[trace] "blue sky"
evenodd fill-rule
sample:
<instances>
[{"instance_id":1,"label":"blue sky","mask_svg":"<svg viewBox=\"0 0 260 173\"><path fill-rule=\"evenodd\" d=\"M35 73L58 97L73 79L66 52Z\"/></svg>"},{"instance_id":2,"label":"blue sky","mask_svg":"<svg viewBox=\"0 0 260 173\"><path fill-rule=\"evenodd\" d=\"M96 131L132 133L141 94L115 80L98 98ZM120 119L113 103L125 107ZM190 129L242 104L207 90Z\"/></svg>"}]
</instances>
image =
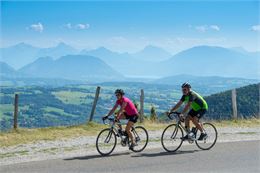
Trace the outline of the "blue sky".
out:
<instances>
[{"instance_id":1,"label":"blue sky","mask_svg":"<svg viewBox=\"0 0 260 173\"><path fill-rule=\"evenodd\" d=\"M11 2L5 1L1 3L1 47L12 45L20 42L24 42L41 47L55 46L59 42L64 42L80 49L85 48L89 49L104 46L112 50L122 52L126 51L133 52L141 49L145 46L150 44L164 48L173 53L198 45L214 45L226 47L235 47L240 46L250 51L260 51L260 47L259 43L260 37L260 5L259 1L216 1L212 2L202 1L167 1L163 2L155 1L147 2L149 1L139 2L134 1L124 2L98 2L84 1L74 2L70 1L20 2Z\"/></svg>"}]
</instances>

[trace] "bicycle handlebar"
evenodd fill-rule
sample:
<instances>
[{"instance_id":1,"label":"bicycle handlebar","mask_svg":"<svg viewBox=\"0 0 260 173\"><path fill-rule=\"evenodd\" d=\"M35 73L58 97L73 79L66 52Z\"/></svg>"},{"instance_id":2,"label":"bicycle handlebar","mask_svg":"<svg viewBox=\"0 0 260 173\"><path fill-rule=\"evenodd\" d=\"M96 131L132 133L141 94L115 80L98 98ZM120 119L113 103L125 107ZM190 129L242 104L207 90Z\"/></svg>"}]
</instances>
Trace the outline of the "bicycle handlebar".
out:
<instances>
[{"instance_id":1,"label":"bicycle handlebar","mask_svg":"<svg viewBox=\"0 0 260 173\"><path fill-rule=\"evenodd\" d=\"M179 115L178 116L182 113L178 112L171 112L167 115L169 119L173 120L173 116L172 118L171 114Z\"/></svg>"},{"instance_id":2,"label":"bicycle handlebar","mask_svg":"<svg viewBox=\"0 0 260 173\"><path fill-rule=\"evenodd\" d=\"M108 125L110 123L106 123L106 120L110 120L109 121L114 123L115 122L120 123L120 121L118 121L114 118L105 118L107 119L103 119L103 124Z\"/></svg>"}]
</instances>

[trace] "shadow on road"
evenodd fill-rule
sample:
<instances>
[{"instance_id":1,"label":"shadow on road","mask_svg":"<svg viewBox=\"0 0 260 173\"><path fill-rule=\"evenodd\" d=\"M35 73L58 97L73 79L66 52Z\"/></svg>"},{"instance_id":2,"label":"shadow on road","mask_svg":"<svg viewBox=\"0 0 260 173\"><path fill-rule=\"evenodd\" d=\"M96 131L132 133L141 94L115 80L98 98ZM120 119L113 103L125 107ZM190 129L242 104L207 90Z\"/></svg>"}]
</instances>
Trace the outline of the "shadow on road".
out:
<instances>
[{"instance_id":1,"label":"shadow on road","mask_svg":"<svg viewBox=\"0 0 260 173\"><path fill-rule=\"evenodd\" d=\"M184 151L168 152L152 153L142 153L137 155L133 155L130 157L152 157L163 156L174 155L187 154L197 152L202 150L191 150L189 151Z\"/></svg>"},{"instance_id":2,"label":"shadow on road","mask_svg":"<svg viewBox=\"0 0 260 173\"><path fill-rule=\"evenodd\" d=\"M126 153L122 153L112 154L107 156L95 155L87 156L75 157L63 159L63 160L67 161L74 160L86 160L100 158L106 158L116 156L128 155L131 153L129 152L124 152Z\"/></svg>"}]
</instances>

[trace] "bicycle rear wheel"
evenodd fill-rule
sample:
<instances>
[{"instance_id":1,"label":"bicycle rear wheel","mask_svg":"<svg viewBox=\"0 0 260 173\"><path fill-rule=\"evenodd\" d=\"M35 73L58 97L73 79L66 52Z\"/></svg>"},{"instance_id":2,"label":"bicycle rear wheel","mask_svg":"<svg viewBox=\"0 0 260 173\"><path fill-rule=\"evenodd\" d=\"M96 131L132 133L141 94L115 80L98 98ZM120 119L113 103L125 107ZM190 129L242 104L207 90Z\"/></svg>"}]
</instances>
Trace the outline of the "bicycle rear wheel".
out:
<instances>
[{"instance_id":1,"label":"bicycle rear wheel","mask_svg":"<svg viewBox=\"0 0 260 173\"><path fill-rule=\"evenodd\" d=\"M96 142L96 146L97 150L100 154L104 156L107 155L111 154L115 148L115 147L117 143L117 139L114 131L109 128L102 130L97 137Z\"/></svg>"},{"instance_id":2,"label":"bicycle rear wheel","mask_svg":"<svg viewBox=\"0 0 260 173\"><path fill-rule=\"evenodd\" d=\"M148 134L147 130L144 127L140 126L136 126L138 127L134 127L132 130L132 134L134 135L136 142L137 145L133 148L133 151L136 152L140 152L144 150L147 145L148 141Z\"/></svg>"},{"instance_id":3,"label":"bicycle rear wheel","mask_svg":"<svg viewBox=\"0 0 260 173\"><path fill-rule=\"evenodd\" d=\"M217 140L217 134L218 136L217 130L213 124L209 123L204 123L202 124L203 128L207 134L207 137L204 139L200 141L196 140L196 144L198 147L199 148L203 150L208 150L214 146ZM198 137L199 137L201 133L198 129L198 131L196 135Z\"/></svg>"},{"instance_id":4,"label":"bicycle rear wheel","mask_svg":"<svg viewBox=\"0 0 260 173\"><path fill-rule=\"evenodd\" d=\"M177 151L180 147L182 145L183 141L181 138L183 137L183 131L180 127L180 126L176 124L172 124L168 126L167 126L163 132L161 138L161 143L164 149L169 152L173 152Z\"/></svg>"}]
</instances>

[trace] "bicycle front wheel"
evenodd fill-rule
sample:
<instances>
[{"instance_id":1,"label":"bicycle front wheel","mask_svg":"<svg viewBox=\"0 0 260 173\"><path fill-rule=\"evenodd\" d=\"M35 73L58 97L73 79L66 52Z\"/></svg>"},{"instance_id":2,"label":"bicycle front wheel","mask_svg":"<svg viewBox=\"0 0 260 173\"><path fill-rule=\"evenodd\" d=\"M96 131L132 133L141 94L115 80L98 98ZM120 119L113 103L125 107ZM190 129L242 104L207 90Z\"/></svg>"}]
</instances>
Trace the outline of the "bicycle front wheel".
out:
<instances>
[{"instance_id":1,"label":"bicycle front wheel","mask_svg":"<svg viewBox=\"0 0 260 173\"><path fill-rule=\"evenodd\" d=\"M115 148L115 147L117 143L117 139L114 131L109 128L102 130L97 137L96 142L96 146L97 150L100 154L104 156L107 155L111 154Z\"/></svg>"},{"instance_id":2,"label":"bicycle front wheel","mask_svg":"<svg viewBox=\"0 0 260 173\"><path fill-rule=\"evenodd\" d=\"M214 146L217 140L217 136L218 134L216 129L214 125L210 123L203 123L202 126L206 133L207 133L207 137L204 139L200 141L196 140L196 144L198 147L199 148L203 150L208 150ZM201 134L199 130L197 133L198 138L200 134Z\"/></svg>"},{"instance_id":3,"label":"bicycle front wheel","mask_svg":"<svg viewBox=\"0 0 260 173\"><path fill-rule=\"evenodd\" d=\"M133 148L133 151L136 152L140 152L144 150L147 145L148 141L148 134L147 130L144 127L140 126L136 126L138 127L134 127L132 130L132 134L133 134L137 145Z\"/></svg>"},{"instance_id":4,"label":"bicycle front wheel","mask_svg":"<svg viewBox=\"0 0 260 173\"><path fill-rule=\"evenodd\" d=\"M169 152L173 152L177 151L180 147L182 145L183 141L181 138L183 137L183 131L180 127L180 126L176 124L172 124L168 126L167 126L163 132L161 138L161 143L164 149Z\"/></svg>"}]
</instances>

